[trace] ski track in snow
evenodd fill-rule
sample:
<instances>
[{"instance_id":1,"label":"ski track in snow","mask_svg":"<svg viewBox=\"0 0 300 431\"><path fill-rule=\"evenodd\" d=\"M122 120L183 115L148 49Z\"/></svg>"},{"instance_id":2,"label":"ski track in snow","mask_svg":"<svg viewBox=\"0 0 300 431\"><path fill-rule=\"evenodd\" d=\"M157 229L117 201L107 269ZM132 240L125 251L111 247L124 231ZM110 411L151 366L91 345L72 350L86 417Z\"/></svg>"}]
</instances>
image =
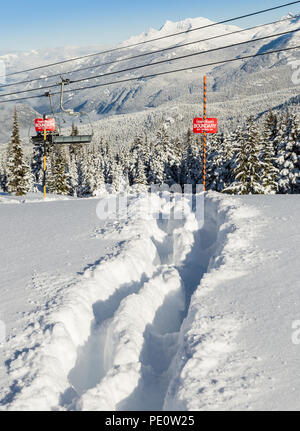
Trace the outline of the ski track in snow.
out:
<instances>
[{"instance_id":1,"label":"ski track in snow","mask_svg":"<svg viewBox=\"0 0 300 431\"><path fill-rule=\"evenodd\" d=\"M184 220L156 220L153 216L146 220L135 220L135 205L147 204L145 197L130 202L129 218L125 221L107 223L106 228L94 234L116 239L115 251L92 267L86 269L79 279L65 281L60 289L55 284L45 304L30 315L31 321L22 335L26 348L18 349L19 337L14 341L16 348L13 356L6 363L11 383L10 389L0 403L5 410L189 410L221 408L237 398L243 400L261 377L248 372L245 380L246 363L233 341L243 319L238 316L210 315L203 299L211 289L217 289L222 280L229 280L240 277L261 258L253 245L259 227L247 233L247 221L257 216L257 210L210 192L205 204L205 224L200 229L194 214L186 204ZM175 204L163 197L153 196L151 211L167 211ZM41 285L41 275L33 275L33 284Z\"/></svg>"}]
</instances>

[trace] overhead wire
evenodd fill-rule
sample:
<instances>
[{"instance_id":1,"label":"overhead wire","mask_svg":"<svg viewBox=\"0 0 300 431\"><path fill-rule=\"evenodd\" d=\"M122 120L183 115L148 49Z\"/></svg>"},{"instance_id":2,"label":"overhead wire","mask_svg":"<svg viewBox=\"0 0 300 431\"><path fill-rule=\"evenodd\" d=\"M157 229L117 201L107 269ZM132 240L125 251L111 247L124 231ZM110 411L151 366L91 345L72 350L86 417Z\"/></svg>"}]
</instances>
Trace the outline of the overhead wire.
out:
<instances>
[{"instance_id":1,"label":"overhead wire","mask_svg":"<svg viewBox=\"0 0 300 431\"><path fill-rule=\"evenodd\" d=\"M210 28L215 26L242 19L254 16L286 7L300 3L300 0L291 2L269 8L238 16L209 24L199 27L190 29L187 31L185 30L167 35L162 36L128 45L122 46L82 56L74 57L70 59L63 60L43 65L14 72L7 73L1 76L0 77L11 76L50 67L91 57L113 52L120 50L126 49L161 40L169 38L183 34L190 33L198 30Z\"/></svg>"},{"instance_id":2,"label":"overhead wire","mask_svg":"<svg viewBox=\"0 0 300 431\"><path fill-rule=\"evenodd\" d=\"M77 73L82 71L89 70L122 62L139 58L160 53L167 51L176 49L213 40L221 38L235 34L239 34L241 33L279 23L289 20L291 18L286 18L268 23L258 25L244 29L242 29L227 33L225 33L207 38L189 42L160 49L119 59L94 65L72 70L62 72L37 78L30 79L22 81L14 82L7 84L0 84L0 88L3 88L20 85L47 80L55 77L59 77L63 75L67 75ZM300 15L295 15L294 18L300 17Z\"/></svg>"},{"instance_id":3,"label":"overhead wire","mask_svg":"<svg viewBox=\"0 0 300 431\"><path fill-rule=\"evenodd\" d=\"M151 78L159 76L191 70L211 66L215 66L220 64L224 64L233 62L272 54L277 53L299 49L300 45L296 45L298 46L288 47L280 49L257 53L251 55L241 56L229 59L198 65L167 71L159 72L152 74L135 77L128 78L120 80L97 84L89 86L81 87L73 89L65 90L65 93L81 91L91 89L117 84ZM45 97L45 94L36 95L14 99L4 100L0 100L0 104L2 103L15 102L37 98ZM56 95L61 94L60 92L55 92L51 95Z\"/></svg>"},{"instance_id":4,"label":"overhead wire","mask_svg":"<svg viewBox=\"0 0 300 431\"><path fill-rule=\"evenodd\" d=\"M72 84L87 81L114 75L138 70L142 68L151 67L158 65L188 58L222 50L260 41L293 33L300 31L300 27L299 29L290 30L283 32L262 37L224 46L213 48L199 52L195 52L168 59L161 60L151 63L144 64L123 69L115 71L103 73L99 75L91 76L75 80L68 80L68 84ZM54 84L50 84L44 87L30 88L29 89L0 94L0 98L8 96L15 95L37 91L44 90L48 90L51 88L58 87L61 83L56 83Z\"/></svg>"}]
</instances>

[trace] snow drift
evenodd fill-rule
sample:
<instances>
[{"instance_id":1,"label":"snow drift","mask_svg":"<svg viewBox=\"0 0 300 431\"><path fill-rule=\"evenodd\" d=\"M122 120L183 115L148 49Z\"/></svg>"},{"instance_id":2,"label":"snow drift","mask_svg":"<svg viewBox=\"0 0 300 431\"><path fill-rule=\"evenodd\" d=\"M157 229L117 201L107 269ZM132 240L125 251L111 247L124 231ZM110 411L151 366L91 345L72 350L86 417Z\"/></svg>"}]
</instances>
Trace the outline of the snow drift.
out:
<instances>
[{"instance_id":1,"label":"snow drift","mask_svg":"<svg viewBox=\"0 0 300 431\"><path fill-rule=\"evenodd\" d=\"M149 210L146 196L131 197L128 206L128 219L116 221L108 220L101 234L103 239L108 238L115 242L114 251L103 258L93 267L86 270L76 283L56 294L46 309L32 314L31 323L25 331L27 342L25 349L14 352L7 364L12 389L2 408L14 410L193 410L247 407L250 395L259 393L255 385L265 379L262 373L256 372L257 356L249 357L238 347L237 338L246 318L241 309L237 312L222 306L238 302L239 288L244 296L250 274L262 263L274 257L256 246L258 235L266 222L259 211L236 197L226 197L213 193L207 193L205 201L205 221L203 227L186 201L182 220L167 219L166 214L176 211L177 200L165 195L153 197L150 217L136 219L136 212ZM158 211L164 216L157 218Z\"/></svg>"}]
</instances>

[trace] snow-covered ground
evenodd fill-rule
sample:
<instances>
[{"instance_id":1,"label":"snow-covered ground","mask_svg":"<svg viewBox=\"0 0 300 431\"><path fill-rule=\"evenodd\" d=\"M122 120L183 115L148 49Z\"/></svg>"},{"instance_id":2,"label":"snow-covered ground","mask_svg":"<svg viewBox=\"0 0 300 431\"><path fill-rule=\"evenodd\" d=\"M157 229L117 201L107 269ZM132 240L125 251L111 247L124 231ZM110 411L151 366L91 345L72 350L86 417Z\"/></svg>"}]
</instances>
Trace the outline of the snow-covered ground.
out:
<instances>
[{"instance_id":1,"label":"snow-covered ground","mask_svg":"<svg viewBox=\"0 0 300 431\"><path fill-rule=\"evenodd\" d=\"M256 409L260 410L299 409L300 377L298 362L300 355L297 333L300 315L299 249L300 197L290 195L230 197L212 193L206 193L204 226L185 201L182 219L167 216L178 210L178 203L166 193L162 196L153 195L151 201L144 195L132 195L128 202L128 217L120 220L97 218L96 211L99 199L72 199L60 200L54 197L44 201L0 196L0 319L6 324L7 340L0 346L0 407L5 410L175 410ZM136 213L144 214L148 208L148 217L137 217Z\"/></svg>"}]
</instances>

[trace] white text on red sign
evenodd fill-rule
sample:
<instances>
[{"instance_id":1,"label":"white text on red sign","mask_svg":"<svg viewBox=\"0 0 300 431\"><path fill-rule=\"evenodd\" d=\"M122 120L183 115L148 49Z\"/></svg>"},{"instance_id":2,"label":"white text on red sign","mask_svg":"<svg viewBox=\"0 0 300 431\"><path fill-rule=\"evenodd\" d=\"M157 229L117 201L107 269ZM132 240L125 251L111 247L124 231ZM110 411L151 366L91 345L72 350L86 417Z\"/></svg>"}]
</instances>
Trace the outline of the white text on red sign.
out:
<instances>
[{"instance_id":1,"label":"white text on red sign","mask_svg":"<svg viewBox=\"0 0 300 431\"><path fill-rule=\"evenodd\" d=\"M38 132L43 132L44 130L49 131L55 131L55 119L53 118L49 119L35 119L35 130Z\"/></svg>"},{"instance_id":2,"label":"white text on red sign","mask_svg":"<svg viewBox=\"0 0 300 431\"><path fill-rule=\"evenodd\" d=\"M218 122L217 118L209 118L205 119L201 118L194 118L193 125L193 132L196 133L217 133L217 130Z\"/></svg>"}]
</instances>

